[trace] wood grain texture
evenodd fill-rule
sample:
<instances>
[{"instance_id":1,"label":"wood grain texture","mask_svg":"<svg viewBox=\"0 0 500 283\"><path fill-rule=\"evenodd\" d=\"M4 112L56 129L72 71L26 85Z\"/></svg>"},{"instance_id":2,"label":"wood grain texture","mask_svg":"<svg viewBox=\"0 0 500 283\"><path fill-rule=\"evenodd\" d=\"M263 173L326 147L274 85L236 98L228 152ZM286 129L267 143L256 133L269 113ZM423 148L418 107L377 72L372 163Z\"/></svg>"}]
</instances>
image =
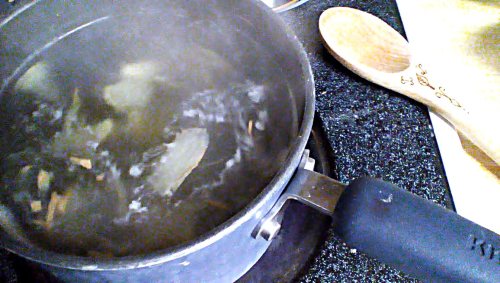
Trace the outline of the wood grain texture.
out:
<instances>
[{"instance_id":1,"label":"wood grain texture","mask_svg":"<svg viewBox=\"0 0 500 283\"><path fill-rule=\"evenodd\" d=\"M413 50L425 56L427 65L431 68L435 79L447 86L447 90L455 95L475 113L479 113L484 124L494 132L498 140L500 115L500 2L483 0L397 0L398 5L408 39ZM493 161L463 136L459 137L450 126L436 115L430 113L457 212L463 216L500 234L500 222L497 217L500 213L500 166Z\"/></svg>"},{"instance_id":2,"label":"wood grain texture","mask_svg":"<svg viewBox=\"0 0 500 283\"><path fill-rule=\"evenodd\" d=\"M500 165L500 135L484 117L481 112L476 111L475 100L465 99L460 95L447 91L445 87L432 77L421 59L417 56L412 56L407 41L396 31L382 20L364 11L346 7L336 7L329 9L322 13L319 22L320 32L329 52L339 61L353 72L370 81L405 95L426 105L442 116L474 144L485 152L491 159Z\"/></svg>"}]
</instances>

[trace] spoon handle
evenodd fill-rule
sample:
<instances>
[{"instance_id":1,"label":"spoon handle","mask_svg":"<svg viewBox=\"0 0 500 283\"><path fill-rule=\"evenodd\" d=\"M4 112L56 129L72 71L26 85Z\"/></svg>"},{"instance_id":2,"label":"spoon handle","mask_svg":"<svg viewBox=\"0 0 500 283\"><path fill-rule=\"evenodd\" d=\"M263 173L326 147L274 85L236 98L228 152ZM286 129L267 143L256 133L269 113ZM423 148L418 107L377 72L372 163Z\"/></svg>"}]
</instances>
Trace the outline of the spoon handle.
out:
<instances>
[{"instance_id":1,"label":"spoon handle","mask_svg":"<svg viewBox=\"0 0 500 283\"><path fill-rule=\"evenodd\" d=\"M498 131L476 116L471 114L463 102L449 94L444 87L436 84L429 79L426 69L420 64L414 64L402 73L395 73L392 82L387 82L387 87L429 106L436 113L442 116L447 120L460 132L488 155L496 164L500 164L500 137Z\"/></svg>"}]
</instances>

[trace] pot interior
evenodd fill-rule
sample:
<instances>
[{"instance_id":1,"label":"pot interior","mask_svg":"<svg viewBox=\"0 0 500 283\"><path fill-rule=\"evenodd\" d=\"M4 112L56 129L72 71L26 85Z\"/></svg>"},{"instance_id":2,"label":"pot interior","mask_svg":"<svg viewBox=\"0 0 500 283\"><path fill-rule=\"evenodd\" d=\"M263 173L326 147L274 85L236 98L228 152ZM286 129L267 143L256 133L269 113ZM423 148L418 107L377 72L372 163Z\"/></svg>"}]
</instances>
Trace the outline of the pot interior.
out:
<instances>
[{"instance_id":1,"label":"pot interior","mask_svg":"<svg viewBox=\"0 0 500 283\"><path fill-rule=\"evenodd\" d=\"M287 36L273 29L265 14L256 9L253 1L122 1L85 1L78 3L63 1L38 1L17 15L3 20L0 25L1 90L0 103L0 217L4 235L29 246L33 245L60 253L96 257L115 257L143 254L188 242L218 226L243 208L263 190L283 164L297 135L304 105L304 74L287 49Z\"/></svg>"}]
</instances>

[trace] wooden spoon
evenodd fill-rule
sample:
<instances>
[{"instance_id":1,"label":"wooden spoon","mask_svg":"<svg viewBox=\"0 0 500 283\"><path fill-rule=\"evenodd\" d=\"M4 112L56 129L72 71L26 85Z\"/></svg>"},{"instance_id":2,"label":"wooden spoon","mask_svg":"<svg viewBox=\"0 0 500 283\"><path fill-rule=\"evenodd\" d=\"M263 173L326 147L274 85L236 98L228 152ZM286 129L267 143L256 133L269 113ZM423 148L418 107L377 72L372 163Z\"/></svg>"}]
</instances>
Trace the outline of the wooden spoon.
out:
<instances>
[{"instance_id":1,"label":"wooden spoon","mask_svg":"<svg viewBox=\"0 0 500 283\"><path fill-rule=\"evenodd\" d=\"M500 165L500 140L497 129L493 129L480 121L476 116L471 115L463 102L446 92L445 88L429 79L426 68L416 60L412 58L408 42L394 29L380 19L368 13L356 9L344 7L335 7L324 11L319 20L319 29L327 49L336 59L349 69L360 76L374 83L407 96L428 106L436 113L448 120L452 125L496 162Z\"/></svg>"}]
</instances>

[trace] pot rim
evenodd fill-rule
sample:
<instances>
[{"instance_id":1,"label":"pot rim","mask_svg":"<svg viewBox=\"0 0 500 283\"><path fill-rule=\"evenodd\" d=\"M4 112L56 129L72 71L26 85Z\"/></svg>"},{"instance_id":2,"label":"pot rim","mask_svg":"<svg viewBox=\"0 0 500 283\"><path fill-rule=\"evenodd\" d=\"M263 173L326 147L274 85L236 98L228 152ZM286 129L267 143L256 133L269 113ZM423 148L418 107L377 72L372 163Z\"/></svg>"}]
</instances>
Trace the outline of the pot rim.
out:
<instances>
[{"instance_id":1,"label":"pot rim","mask_svg":"<svg viewBox=\"0 0 500 283\"><path fill-rule=\"evenodd\" d=\"M297 53L299 61L305 81L305 101L303 111L303 115L298 134L283 165L270 182L253 200L240 211L217 227L187 243L156 251L143 255L135 255L105 259L63 254L58 253L38 247L24 244L20 245L17 241L1 236L0 246L13 253L30 260L45 265L67 269L91 271L105 271L131 269L153 266L177 259L202 249L210 245L229 234L243 224L256 215L263 205L275 196L281 194L292 177L300 161L311 131L314 119L315 99L315 87L312 69L304 48L293 31L270 9L259 0L254 3L266 16L273 18L274 23L285 32L291 48ZM262 218L265 214L256 217ZM25 10L25 6L19 10Z\"/></svg>"}]
</instances>

